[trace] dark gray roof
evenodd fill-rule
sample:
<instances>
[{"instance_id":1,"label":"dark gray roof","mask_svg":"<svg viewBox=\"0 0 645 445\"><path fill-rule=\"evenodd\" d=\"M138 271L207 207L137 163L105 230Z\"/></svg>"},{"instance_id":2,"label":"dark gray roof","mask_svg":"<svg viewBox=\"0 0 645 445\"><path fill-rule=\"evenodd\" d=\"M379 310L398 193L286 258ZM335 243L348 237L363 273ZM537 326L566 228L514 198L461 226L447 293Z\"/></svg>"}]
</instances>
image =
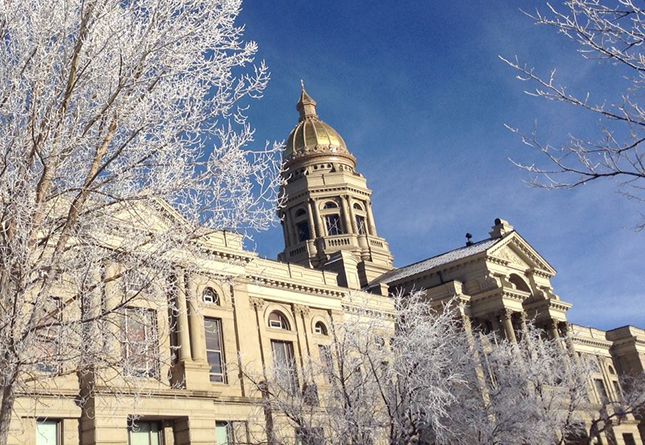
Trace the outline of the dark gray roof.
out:
<instances>
[{"instance_id":1,"label":"dark gray roof","mask_svg":"<svg viewBox=\"0 0 645 445\"><path fill-rule=\"evenodd\" d=\"M434 268L466 257L480 253L488 249L504 238L496 238L494 239L487 239L474 243L471 245L458 248L418 262L387 272L379 277L370 284L375 284L384 283L389 284L420 273L429 271Z\"/></svg>"}]
</instances>

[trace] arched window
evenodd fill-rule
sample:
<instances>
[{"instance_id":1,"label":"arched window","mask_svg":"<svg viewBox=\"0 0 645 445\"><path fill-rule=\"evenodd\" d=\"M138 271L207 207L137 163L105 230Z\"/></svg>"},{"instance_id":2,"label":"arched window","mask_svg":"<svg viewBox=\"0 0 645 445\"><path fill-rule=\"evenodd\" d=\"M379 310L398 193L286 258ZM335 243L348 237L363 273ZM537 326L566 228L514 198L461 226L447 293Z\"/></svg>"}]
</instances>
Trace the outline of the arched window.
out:
<instances>
[{"instance_id":1,"label":"arched window","mask_svg":"<svg viewBox=\"0 0 645 445\"><path fill-rule=\"evenodd\" d=\"M302 209L298 209L295 213L295 217L299 217L307 215L305 210L301 208Z\"/></svg>"},{"instance_id":2,"label":"arched window","mask_svg":"<svg viewBox=\"0 0 645 445\"><path fill-rule=\"evenodd\" d=\"M515 274L511 274L509 278L509 281L515 285L516 289L522 291L531 293L530 287L527 284L519 275Z\"/></svg>"},{"instance_id":3,"label":"arched window","mask_svg":"<svg viewBox=\"0 0 645 445\"><path fill-rule=\"evenodd\" d=\"M360 203L354 203L353 206L353 208L357 210L362 211L364 210Z\"/></svg>"},{"instance_id":4,"label":"arched window","mask_svg":"<svg viewBox=\"0 0 645 445\"><path fill-rule=\"evenodd\" d=\"M290 330L289 322L284 315L279 311L274 311L269 314L268 323L269 327L287 330Z\"/></svg>"},{"instance_id":5,"label":"arched window","mask_svg":"<svg viewBox=\"0 0 645 445\"><path fill-rule=\"evenodd\" d=\"M221 305L220 304L220 298L217 292L210 287L208 287L203 291L202 298L203 302L207 304Z\"/></svg>"},{"instance_id":6,"label":"arched window","mask_svg":"<svg viewBox=\"0 0 645 445\"><path fill-rule=\"evenodd\" d=\"M335 202L331 201L329 201L324 204L323 209L331 209L338 208L338 206Z\"/></svg>"},{"instance_id":7,"label":"arched window","mask_svg":"<svg viewBox=\"0 0 645 445\"><path fill-rule=\"evenodd\" d=\"M616 374L614 368L610 365L609 364L608 369L610 374L614 375Z\"/></svg>"},{"instance_id":8,"label":"arched window","mask_svg":"<svg viewBox=\"0 0 645 445\"><path fill-rule=\"evenodd\" d=\"M319 321L315 323L314 327L314 331L316 334L323 335L328 335L328 331L326 325L321 321Z\"/></svg>"}]
</instances>

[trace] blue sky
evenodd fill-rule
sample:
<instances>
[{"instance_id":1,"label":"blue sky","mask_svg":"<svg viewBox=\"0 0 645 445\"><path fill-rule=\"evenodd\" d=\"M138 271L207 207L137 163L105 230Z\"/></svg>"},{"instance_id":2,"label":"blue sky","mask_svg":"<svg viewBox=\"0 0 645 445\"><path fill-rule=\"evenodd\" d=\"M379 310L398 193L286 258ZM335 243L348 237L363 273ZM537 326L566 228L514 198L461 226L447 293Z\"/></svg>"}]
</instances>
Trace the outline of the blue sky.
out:
<instances>
[{"instance_id":1,"label":"blue sky","mask_svg":"<svg viewBox=\"0 0 645 445\"><path fill-rule=\"evenodd\" d=\"M249 115L256 130L256 144L285 139L297 121L296 103L302 78L311 96L318 101L318 115L342 135L374 192L373 203L378 234L387 239L399 267L463 245L467 231L477 240L486 238L496 216L507 220L559 271L553 282L555 292L564 300L574 304L567 317L573 322L607 329L631 323L645 328L645 291L643 285L645 233L632 230L644 209L618 195L612 182L603 182L564 192L533 189L524 184L528 177L509 162L509 157L528 163L541 160L504 127L505 123L530 133L535 124L542 139L558 145L570 133L595 140L597 133L597 119L563 104L549 103L523 94L528 85L515 79L515 72L497 57L518 57L542 73L557 67L559 79L575 93L593 92L598 101L615 99L625 85L615 69L583 60L569 41L546 28L537 27L517 9L535 7L535 2L471 0L467 2L328 0L246 0L239 22L246 24L245 38L257 41L260 49L258 59L266 59L273 76L263 99L253 103ZM278 227L253 237L258 254L274 259L283 247L282 230Z\"/></svg>"}]
</instances>

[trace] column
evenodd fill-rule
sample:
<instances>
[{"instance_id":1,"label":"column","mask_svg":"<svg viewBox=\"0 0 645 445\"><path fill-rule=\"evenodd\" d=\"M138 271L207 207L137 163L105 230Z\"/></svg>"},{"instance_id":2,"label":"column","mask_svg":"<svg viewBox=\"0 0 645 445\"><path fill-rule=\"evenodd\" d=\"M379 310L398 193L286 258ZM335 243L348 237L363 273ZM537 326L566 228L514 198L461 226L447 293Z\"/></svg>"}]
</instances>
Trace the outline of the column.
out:
<instances>
[{"instance_id":1,"label":"column","mask_svg":"<svg viewBox=\"0 0 645 445\"><path fill-rule=\"evenodd\" d=\"M489 320L490 320L493 328L493 332L496 340L497 342L497 338L501 335L501 330L499 320L499 315L495 314L491 316Z\"/></svg>"},{"instance_id":2,"label":"column","mask_svg":"<svg viewBox=\"0 0 645 445\"><path fill-rule=\"evenodd\" d=\"M475 373L480 392L484 401L487 403L490 401L490 396L486 382L486 377L479 353L475 347L475 341L470 317L466 313L466 305L462 303L459 306L459 311L461 318L462 324L467 335L467 340L471 354L472 354L475 361Z\"/></svg>"},{"instance_id":3,"label":"column","mask_svg":"<svg viewBox=\"0 0 645 445\"><path fill-rule=\"evenodd\" d=\"M345 233L353 233L352 230L352 225L350 219L348 207L347 203L346 198L345 196L341 196L340 203L341 201L342 215L345 227Z\"/></svg>"},{"instance_id":4,"label":"column","mask_svg":"<svg viewBox=\"0 0 645 445\"><path fill-rule=\"evenodd\" d=\"M106 311L115 311L109 315L110 322L106 324L107 327L103 334L106 348L106 355L111 358L115 358L121 354L120 347L120 328L119 313L115 309L122 301L121 289L120 289L118 276L120 272L120 264L112 262L106 267L104 275L104 288L106 304Z\"/></svg>"},{"instance_id":5,"label":"column","mask_svg":"<svg viewBox=\"0 0 645 445\"><path fill-rule=\"evenodd\" d=\"M319 214L317 204L315 200L311 199L309 202L317 232L320 237L327 235L322 225L322 221Z\"/></svg>"},{"instance_id":6,"label":"column","mask_svg":"<svg viewBox=\"0 0 645 445\"><path fill-rule=\"evenodd\" d=\"M287 246L289 242L289 235L287 229L287 225L286 221L282 220L280 222L283 232L283 238L285 242L285 246Z\"/></svg>"},{"instance_id":7,"label":"column","mask_svg":"<svg viewBox=\"0 0 645 445\"><path fill-rule=\"evenodd\" d=\"M501 314L502 322L506 339L514 343L517 341L515 336L514 329L512 322L512 317L513 311L509 309L504 309Z\"/></svg>"},{"instance_id":8,"label":"column","mask_svg":"<svg viewBox=\"0 0 645 445\"><path fill-rule=\"evenodd\" d=\"M572 357L575 363L579 365L580 363L580 357L576 353L575 348L573 342L572 325L568 321L562 322L565 334L565 340L567 348L569 353Z\"/></svg>"},{"instance_id":9,"label":"column","mask_svg":"<svg viewBox=\"0 0 645 445\"><path fill-rule=\"evenodd\" d=\"M289 244L289 246L292 246L298 243L295 235L294 228L292 222L292 218L288 209L286 209L284 213L285 217L284 221L285 221L288 238Z\"/></svg>"},{"instance_id":10,"label":"column","mask_svg":"<svg viewBox=\"0 0 645 445\"><path fill-rule=\"evenodd\" d=\"M313 207L312 202L310 199L308 202L308 222L310 227L311 237L313 239L317 238L319 236L318 233L313 214Z\"/></svg>"},{"instance_id":11,"label":"column","mask_svg":"<svg viewBox=\"0 0 645 445\"><path fill-rule=\"evenodd\" d=\"M176 318L176 323L177 335L179 346L179 357L180 361L186 361L192 359L190 340L186 296L185 275L183 270L178 269L176 273L176 301L175 299L177 317Z\"/></svg>"},{"instance_id":12,"label":"column","mask_svg":"<svg viewBox=\"0 0 645 445\"><path fill-rule=\"evenodd\" d=\"M557 327L557 323L555 320L551 319L547 322L547 331L549 335L549 337L553 340L559 340L560 336L559 335Z\"/></svg>"},{"instance_id":13,"label":"column","mask_svg":"<svg viewBox=\"0 0 645 445\"><path fill-rule=\"evenodd\" d=\"M196 277L190 276L188 279L188 312L191 350L193 360L200 362L205 362L205 341L203 338L203 325L197 301L197 286Z\"/></svg>"},{"instance_id":14,"label":"column","mask_svg":"<svg viewBox=\"0 0 645 445\"><path fill-rule=\"evenodd\" d=\"M352 208L351 202L348 195L345 195L344 198L347 202L347 206L349 210L349 217L351 222L352 230L353 228L353 233L358 234L358 228L356 223L356 219L353 207Z\"/></svg>"},{"instance_id":15,"label":"column","mask_svg":"<svg viewBox=\"0 0 645 445\"><path fill-rule=\"evenodd\" d=\"M371 201L367 200L365 204L366 204L367 217L367 221L369 229L369 234L372 236L377 236L377 234L375 224L374 217L372 212Z\"/></svg>"},{"instance_id":16,"label":"column","mask_svg":"<svg viewBox=\"0 0 645 445\"><path fill-rule=\"evenodd\" d=\"M292 314L293 312L295 323L295 329L297 334L298 346L298 350L300 357L300 364L303 369L305 369L304 357L310 355L309 347L307 341L305 317L309 312L309 308L306 306L298 304L294 304ZM308 351L304 351L306 347Z\"/></svg>"}]
</instances>

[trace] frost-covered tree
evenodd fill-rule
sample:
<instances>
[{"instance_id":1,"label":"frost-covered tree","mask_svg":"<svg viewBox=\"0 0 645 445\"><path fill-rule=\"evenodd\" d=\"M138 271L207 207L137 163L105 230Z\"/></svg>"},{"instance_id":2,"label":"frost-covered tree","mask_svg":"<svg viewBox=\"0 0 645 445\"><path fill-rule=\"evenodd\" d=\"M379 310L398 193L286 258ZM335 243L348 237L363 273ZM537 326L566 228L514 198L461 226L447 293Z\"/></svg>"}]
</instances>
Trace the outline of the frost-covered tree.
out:
<instances>
[{"instance_id":1,"label":"frost-covered tree","mask_svg":"<svg viewBox=\"0 0 645 445\"><path fill-rule=\"evenodd\" d=\"M456 299L442 308L425 301L423 292L410 295L395 298L395 318L382 318L365 309L331 325L330 343L316 356L306 358L304 366L277 362L262 375L246 375L255 383L257 396L264 415L255 416L273 444L291 444L296 436L304 444L360 444L371 443L444 445L451 444L545 444L592 443L599 436L632 415L642 412L645 388L639 383L624 391L622 400L597 400L591 390L592 362L573 354L562 339L552 340L530 323L525 323L517 341L509 341L471 328L462 304Z\"/></svg>"},{"instance_id":2,"label":"frost-covered tree","mask_svg":"<svg viewBox=\"0 0 645 445\"><path fill-rule=\"evenodd\" d=\"M269 77L265 64L252 65L257 44L240 40L243 28L235 23L241 0L110 0L22 1L0 0L0 444L5 444L16 392L35 391L38 383L61 374L75 374L98 368L124 369L124 364L110 361L124 327L122 320L125 308L138 299L140 307L167 304L163 299L153 300L153 295L168 295L172 292L176 252L189 252L214 229L264 228L275 212L278 147L248 150L253 134L244 114L248 100L260 97ZM135 359L130 374L160 375L147 364L145 345L131 345L124 354ZM144 311L131 311L132 330L154 325ZM166 215L153 220L150 213Z\"/></svg>"},{"instance_id":3,"label":"frost-covered tree","mask_svg":"<svg viewBox=\"0 0 645 445\"><path fill-rule=\"evenodd\" d=\"M377 443L408 444L418 442L431 427L437 436L444 437L446 408L456 402L452 386L466 384L465 369L469 347L459 321L451 311L435 312L420 292L411 296L395 298L397 323L391 314L379 313L364 295L350 297L355 310L330 325L328 344L321 345L316 356L306 358L304 366L291 365L286 367L278 362L266 370L264 375L247 375L254 384L265 415L260 417L272 444L293 444L294 435L307 444L362 444ZM265 423L268 414L271 422Z\"/></svg>"},{"instance_id":4,"label":"frost-covered tree","mask_svg":"<svg viewBox=\"0 0 645 445\"><path fill-rule=\"evenodd\" d=\"M519 72L518 78L532 85L527 93L547 100L566 103L599 120L599 130L596 135L580 134L574 129L565 129L569 134L569 141L561 146L554 146L538 138L535 133L522 136L522 141L542 154L542 162L536 163L516 163L531 174L535 186L549 188L572 188L598 180L614 179L621 193L630 198L644 201L645 171L643 142L645 135L645 111L643 101L643 87L645 83L645 54L643 48L645 37L645 11L640 3L632 0L568 0L560 4L547 3L545 7L526 14L537 24L549 27L578 45L581 56L595 69L611 70L617 83L624 86L623 92L615 97L605 97L603 91L588 91L579 96L556 80L555 70L545 77L519 59L502 59Z\"/></svg>"}]
</instances>

